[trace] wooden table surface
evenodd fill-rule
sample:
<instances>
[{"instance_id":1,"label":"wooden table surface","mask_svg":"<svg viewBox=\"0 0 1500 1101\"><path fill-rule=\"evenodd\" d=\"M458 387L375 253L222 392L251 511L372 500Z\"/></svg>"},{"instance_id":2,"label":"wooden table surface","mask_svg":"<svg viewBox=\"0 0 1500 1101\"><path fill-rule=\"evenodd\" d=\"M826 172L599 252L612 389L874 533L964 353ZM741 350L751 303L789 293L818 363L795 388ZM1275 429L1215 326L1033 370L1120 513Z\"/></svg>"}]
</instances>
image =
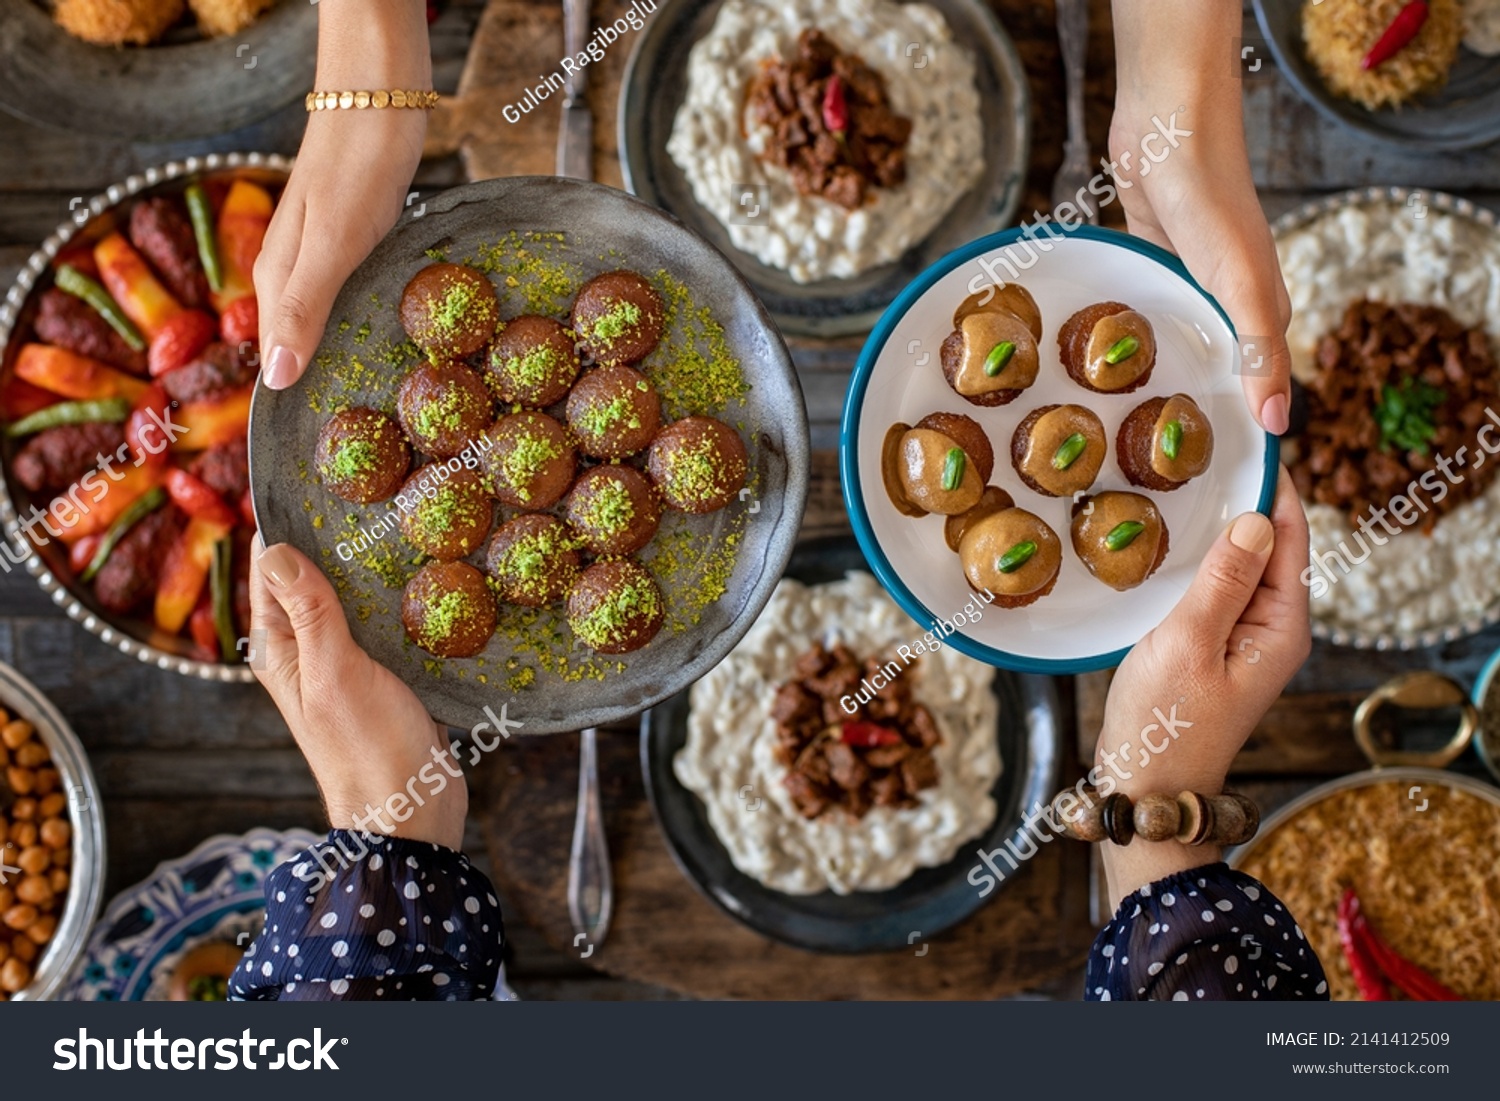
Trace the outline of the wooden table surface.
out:
<instances>
[{"instance_id":1,"label":"wooden table surface","mask_svg":"<svg viewBox=\"0 0 1500 1101\"><path fill-rule=\"evenodd\" d=\"M22 570L0 573L0 659L17 667L54 700L86 744L100 782L109 838L107 896L148 874L159 861L180 855L211 834L263 826L323 828L313 783L281 719L259 687L212 685L149 668L106 647L66 618ZM1500 147L1462 153L1408 155L1333 127L1304 104L1267 59L1243 80L1253 169L1268 215L1276 215L1324 192L1365 185L1410 185L1453 191L1500 208ZM1283 700L1257 731L1236 766L1237 784L1273 806L1324 779L1363 766L1348 736L1348 716L1360 696L1402 669L1436 667L1470 683L1484 657L1500 646L1498 629L1442 647L1408 654L1355 652L1319 645ZM70 199L90 197L136 170L194 153L254 149L295 154L305 116L298 104L251 128L202 142L131 144L47 131L0 114L0 278L6 285L42 238L68 216ZM432 32L438 90L464 95L433 123L432 150L413 187L428 193L476 176L550 171L557 115L550 107L533 112L523 126L494 125L507 75L463 71L485 8L484 0L449 0ZM535 865L503 869L501 879L528 893L525 906L508 899L512 981L523 996L609 999L676 996L669 962L625 980L601 972L576 954L559 948L570 939L555 915L535 903L556 886ZM1062 78L1050 1L990 0L1026 62L1033 98L1033 151L1023 211L1044 210L1063 141ZM805 530L813 535L847 530L833 459L839 409L856 345L794 345L816 447ZM486 812L535 804L543 786L568 791L576 776L571 737L505 749L475 782L468 845L484 864ZM493 0L490 32L533 61L520 72L551 65L562 53L560 14L545 0ZM630 869L636 833L649 844L631 731L608 733L600 751L611 772L607 793L624 828L616 840L616 873ZM1108 3L1093 0L1087 123L1096 153L1104 149L1113 93ZM613 109L629 41L621 41L591 70L598 179L616 183ZM1074 859L1044 870L1049 915L1078 915L1089 903L1087 862ZM1073 745L1086 756L1108 678L1101 675L1059 683L1079 715ZM555 854L571 822L502 815L498 826L517 846ZM1061 943L1054 957L1033 963L1066 966L1035 994L1076 997L1082 982ZM1007 969L1016 954L1000 939L989 959L948 960L950 965ZM778 990L740 975L722 986L725 996L777 996ZM860 996L861 980L832 967L829 992ZM1263 52L1247 5L1244 45ZM905 966L944 963L939 953Z\"/></svg>"}]
</instances>

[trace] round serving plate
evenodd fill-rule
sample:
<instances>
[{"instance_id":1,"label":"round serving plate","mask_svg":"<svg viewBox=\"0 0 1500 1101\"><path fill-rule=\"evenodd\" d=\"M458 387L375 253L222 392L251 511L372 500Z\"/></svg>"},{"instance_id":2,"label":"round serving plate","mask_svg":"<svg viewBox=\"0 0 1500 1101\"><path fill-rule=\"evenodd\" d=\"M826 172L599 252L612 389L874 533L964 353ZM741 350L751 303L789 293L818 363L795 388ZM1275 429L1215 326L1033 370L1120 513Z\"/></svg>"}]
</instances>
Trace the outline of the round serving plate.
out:
<instances>
[{"instance_id":1,"label":"round serving plate","mask_svg":"<svg viewBox=\"0 0 1500 1101\"><path fill-rule=\"evenodd\" d=\"M667 215L613 188L559 177L509 177L464 185L427 200L423 216L404 218L344 285L318 356L299 385L283 392L258 388L251 410L250 468L256 514L266 543L290 542L317 562L339 567L338 548L351 531L340 521L351 515L367 526L389 506L371 506L362 513L328 493L309 469L320 431L333 408L361 404L390 409L405 369L393 367L341 376L336 364L379 359L382 344L405 342L396 307L410 278L440 252L456 260L478 253L509 233L545 235L536 251L552 249L574 269L578 281L624 266L649 274L666 272L691 291L698 311L705 309L723 328L725 350L741 363L752 389L722 415L749 438L753 498L706 516L667 515L702 545L720 545L733 536L738 549L722 595L686 630L665 629L644 649L622 656L600 679L564 677L556 669L538 668L530 685L507 690L508 664L528 644L509 641L502 630L477 658L437 661L409 641L401 625L402 589L361 573L343 595L354 639L413 688L434 717L451 725L470 728L506 702L524 734L552 733L608 724L630 717L678 691L714 666L743 635L767 601L791 551L806 499L809 456L808 426L801 391L785 345L749 287L722 255ZM502 285L502 317L525 312ZM657 359L648 356L643 367L649 376ZM470 558L482 564L483 549Z\"/></svg>"},{"instance_id":2,"label":"round serving plate","mask_svg":"<svg viewBox=\"0 0 1500 1101\"><path fill-rule=\"evenodd\" d=\"M317 8L301 0L282 0L252 24L234 35L144 46L101 47L74 38L59 27L41 5L30 0L9 0L0 27L0 107L26 120L60 130L123 141L160 141L213 136L242 128L294 102L312 87L316 58Z\"/></svg>"},{"instance_id":3,"label":"round serving plate","mask_svg":"<svg viewBox=\"0 0 1500 1101\"><path fill-rule=\"evenodd\" d=\"M66 554L53 544L38 549L19 527L18 504L28 500L25 489L10 486L8 473L15 443L0 440L0 522L13 551L26 555L25 568L65 613L106 644L164 670L215 681L247 683L255 679L248 665L205 662L191 656L188 640L166 636L143 620L123 620L103 611L88 588L77 584L66 566ZM0 379L9 374L14 357L10 336L28 325L35 308L35 294L50 282L50 264L74 237L91 234L108 225L115 208L130 199L177 188L186 176L232 173L283 184L292 162L275 154L231 153L192 157L145 170L106 190L76 211L72 219L61 224L26 261L0 307Z\"/></svg>"},{"instance_id":4,"label":"round serving plate","mask_svg":"<svg viewBox=\"0 0 1500 1101\"><path fill-rule=\"evenodd\" d=\"M1003 888L1005 880L984 897L967 878L973 869L984 867L973 857L976 849L992 851L1013 840L1018 850L1031 843L1024 835L1023 814L1050 799L1058 767L1060 723L1055 685L1049 678L998 671L992 686L999 703L998 740L1002 771L991 793L997 804L996 818L985 832L963 843L954 858L940 867L919 869L899 885L886 891L793 895L776 891L739 871L714 832L702 802L676 779L672 760L686 743L691 694L686 689L647 712L642 725L641 757L644 780L653 811L676 864L700 892L735 919L769 938L812 951L846 953L907 949L913 928L931 936L969 917ZM869 569L857 544L845 536L799 543L785 575L810 586L840 580L849 572Z\"/></svg>"},{"instance_id":5,"label":"round serving plate","mask_svg":"<svg viewBox=\"0 0 1500 1101\"><path fill-rule=\"evenodd\" d=\"M1500 219L1493 210L1447 193L1417 188L1391 186L1362 188L1323 197L1286 212L1272 223L1272 233L1277 240L1319 219L1349 207L1395 204L1404 208L1433 210L1463 218L1472 223L1474 232L1500 239ZM1447 643L1479 632L1500 622L1500 591L1483 612L1456 622L1415 632L1384 631L1378 632L1360 631L1329 623L1319 618L1314 604L1310 627L1313 637L1341 646L1384 651L1422 649ZM1351 299L1359 293L1358 288L1351 288Z\"/></svg>"},{"instance_id":6,"label":"round serving plate","mask_svg":"<svg viewBox=\"0 0 1500 1101\"><path fill-rule=\"evenodd\" d=\"M1411 152L1459 150L1490 144L1500 139L1500 57L1482 57L1462 47L1448 82L1441 90L1396 109L1369 110L1330 91L1307 55L1300 15L1305 0L1253 0L1257 21L1278 67L1299 94L1327 119L1369 138L1404 147Z\"/></svg>"},{"instance_id":7,"label":"round serving plate","mask_svg":"<svg viewBox=\"0 0 1500 1101\"><path fill-rule=\"evenodd\" d=\"M952 248L1008 225L1020 205L1030 148L1030 101L1028 80L1016 48L990 8L979 0L924 0L943 15L956 41L968 49L974 60L984 139L984 169L978 182L956 203L933 232L898 260L852 278L801 283L734 246L723 224L695 201L688 180L666 150L676 114L686 97L688 57L692 45L711 30L721 0L659 0L657 11L648 18L633 47L624 76L618 114L618 142L626 188L645 201L665 209L722 251L747 279L784 332L798 336L833 337L865 333L913 277Z\"/></svg>"},{"instance_id":8,"label":"round serving plate","mask_svg":"<svg viewBox=\"0 0 1500 1101\"><path fill-rule=\"evenodd\" d=\"M278 831L258 827L241 836L218 835L205 840L187 855L161 863L148 878L126 889L112 899L91 935L64 997L73 1001L125 1001L162 1000L167 979L183 955L204 943L221 940L246 946L262 929L265 907L265 880L274 869L321 839L305 829Z\"/></svg>"},{"instance_id":9,"label":"round serving plate","mask_svg":"<svg viewBox=\"0 0 1500 1101\"><path fill-rule=\"evenodd\" d=\"M53 764L59 770L67 795L69 820L72 826L72 847L68 898L52 940L38 960L32 984L14 996L13 1001L40 1001L54 999L83 953L90 930L99 911L105 876L105 835L99 790L82 745L73 730L47 697L12 667L0 662L0 704L14 717L29 721L51 753Z\"/></svg>"},{"instance_id":10,"label":"round serving plate","mask_svg":"<svg viewBox=\"0 0 1500 1101\"><path fill-rule=\"evenodd\" d=\"M1209 471L1171 493L1146 492L1160 510L1170 535L1170 551L1161 569L1137 588L1119 594L1095 579L1068 549L1054 591L1029 607L999 611L954 631L949 644L979 661L1022 672L1064 675L1117 666L1131 647L1162 621L1186 591L1205 553L1232 518L1251 509L1268 513L1277 486L1278 444L1249 415L1238 376L1240 347L1228 317L1174 256L1148 242L1116 231L1081 226L1031 245L1017 228L976 241L942 259L917 278L883 316L861 353L847 394L841 427L840 465L845 503L861 546L877 578L909 615L928 627L960 611L972 595L956 555L944 543L942 516L905 517L890 502L880 473L884 436L895 422L912 424L934 411L961 413L980 423L997 453L993 481L1053 528L1066 545L1073 501L1040 495L1021 483L1008 461L1012 433L1030 411L1047 404L1081 403L1100 416L1113 452L1118 427L1129 412L1146 400L1184 392L1203 408L1215 428L1214 458ZM985 408L969 404L946 384L937 358L957 305L990 281L983 264L1005 276L1007 258L1039 305L1044 328L1040 376L1023 397L1006 406ZM1121 299L1151 320L1158 343L1158 360L1148 385L1125 396L1093 393L1072 382L1060 364L1056 335L1064 321L1085 305ZM1132 490L1111 453L1090 492Z\"/></svg>"}]
</instances>

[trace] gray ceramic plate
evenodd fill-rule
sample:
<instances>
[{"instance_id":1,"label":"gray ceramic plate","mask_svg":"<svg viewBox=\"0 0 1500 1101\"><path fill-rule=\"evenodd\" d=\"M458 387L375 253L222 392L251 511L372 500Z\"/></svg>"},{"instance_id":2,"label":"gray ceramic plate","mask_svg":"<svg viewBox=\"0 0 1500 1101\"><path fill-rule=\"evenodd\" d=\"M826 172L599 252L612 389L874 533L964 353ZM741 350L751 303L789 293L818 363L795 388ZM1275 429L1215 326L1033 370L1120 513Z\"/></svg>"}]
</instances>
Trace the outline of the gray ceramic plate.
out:
<instances>
[{"instance_id":1,"label":"gray ceramic plate","mask_svg":"<svg viewBox=\"0 0 1500 1101\"><path fill-rule=\"evenodd\" d=\"M1026 809L1049 801L1056 777L1059 732L1058 701L1051 678L996 670L993 688L1001 706L997 738L1003 767L992 793L998 808L994 822L944 866L920 869L896 887L884 891L800 896L774 891L736 869L710 824L702 803L676 779L671 762L685 743L690 705L686 690L651 710L643 726L641 745L642 767L653 809L678 867L704 894L731 915L762 934L795 946L823 952L856 952L907 949L912 929L932 936L966 918L999 893L997 889L982 897L968 879L978 849L993 850L1021 836ZM839 580L850 570L869 571L855 540L843 536L799 544L786 575L810 585Z\"/></svg>"},{"instance_id":2,"label":"gray ceramic plate","mask_svg":"<svg viewBox=\"0 0 1500 1101\"><path fill-rule=\"evenodd\" d=\"M0 24L0 106L24 119L62 130L121 140L168 140L215 135L244 127L295 101L311 88L315 70L317 8L301 0L283 0L241 33L218 38L172 37L157 46L114 48L94 46L66 34L34 0L7 0Z\"/></svg>"},{"instance_id":3,"label":"gray ceramic plate","mask_svg":"<svg viewBox=\"0 0 1500 1101\"><path fill-rule=\"evenodd\" d=\"M975 238L1007 226L1019 206L1029 153L1030 110L1027 78L1014 45L987 6L977 0L926 0L943 14L957 42L964 43L976 60L976 78L982 106L985 168L981 180L960 199L934 232L899 260L850 279L831 279L805 285L734 247L721 223L694 200L689 182L665 150L675 115L685 97L688 54L691 46L711 28L720 3L695 0L662 0L636 41L625 74L618 115L620 157L626 185L633 194L672 213L724 252L747 278L784 331L795 335L831 337L867 332L906 284L938 258Z\"/></svg>"},{"instance_id":4,"label":"gray ceramic plate","mask_svg":"<svg viewBox=\"0 0 1500 1101\"><path fill-rule=\"evenodd\" d=\"M1462 47L1446 87L1397 110L1372 111L1332 93L1307 56L1301 28L1302 0L1255 0L1255 12L1262 32L1281 72L1304 98L1329 119L1368 136L1416 150L1452 150L1470 148L1500 140L1500 57L1482 57Z\"/></svg>"},{"instance_id":5,"label":"gray ceramic plate","mask_svg":"<svg viewBox=\"0 0 1500 1101\"><path fill-rule=\"evenodd\" d=\"M716 664L749 627L766 602L791 552L806 498L810 442L802 395L785 346L749 287L718 252L663 213L605 186L551 177L515 177L464 185L427 201L420 217L406 216L344 285L318 358L299 385L284 393L258 389L251 412L251 476L256 513L266 543L289 541L326 568L340 589L355 639L414 688L433 715L452 726L471 727L504 704L525 733L550 733L619 721L677 692ZM724 567L722 595L690 616L683 609L703 599L686 588L691 568L664 582L669 624L646 648L605 664L578 646L553 612L528 625L510 608L486 651L474 659L438 661L408 642L400 623L401 578L416 571L412 553L396 531L374 541L372 550L355 556L351 538L386 512L385 506L352 506L327 494L309 468L318 434L331 411L363 403L390 411L405 367L393 346L405 341L395 309L406 282L439 251L452 261L471 260L512 233L535 235L523 243L536 263L570 270L558 300L569 305L577 284L601 271L632 267L662 286L662 271L692 293L694 310L679 310L659 349L643 363L648 377L682 359L668 352L689 347L683 317L706 309L723 328L724 350L738 360L753 388L719 415L740 426L752 458L750 491L724 511L701 517L667 514L654 545L640 556L651 567L669 547L683 560L737 546L732 568ZM504 318L542 310L562 317L564 308L523 304L536 271L526 262L510 287L503 267L494 274ZM576 674L591 663L598 674ZM470 560L482 566L482 549Z\"/></svg>"}]
</instances>

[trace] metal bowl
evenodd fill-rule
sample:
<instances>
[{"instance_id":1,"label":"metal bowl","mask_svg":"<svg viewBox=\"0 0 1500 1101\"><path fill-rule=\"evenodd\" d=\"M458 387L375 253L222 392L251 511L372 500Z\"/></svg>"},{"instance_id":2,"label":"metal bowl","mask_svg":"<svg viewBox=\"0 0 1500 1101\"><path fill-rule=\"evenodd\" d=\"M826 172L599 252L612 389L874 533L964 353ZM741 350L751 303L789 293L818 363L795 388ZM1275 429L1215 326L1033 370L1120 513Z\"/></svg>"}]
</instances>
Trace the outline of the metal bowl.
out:
<instances>
[{"instance_id":1,"label":"metal bowl","mask_svg":"<svg viewBox=\"0 0 1500 1101\"><path fill-rule=\"evenodd\" d=\"M53 939L39 959L32 984L12 998L16 1001L39 1001L53 999L81 956L101 904L105 872L105 837L99 791L83 747L65 719L38 689L13 668L0 662L0 703L14 716L30 722L48 749L65 785L73 835L69 895Z\"/></svg>"},{"instance_id":2,"label":"metal bowl","mask_svg":"<svg viewBox=\"0 0 1500 1101\"><path fill-rule=\"evenodd\" d=\"M16 501L26 497L25 490L13 490L8 479L10 448L0 449L0 523L13 550L26 555L24 566L65 613L105 643L158 668L210 680L233 683L251 682L255 677L249 666L205 662L190 656L185 642L151 630L144 621L126 622L102 610L86 587L78 585L64 567L66 557L55 544L38 550L20 529ZM97 195L48 237L24 265L0 306L0 379L6 375L15 356L10 337L29 323L35 293L49 284L49 264L70 240L93 229L117 207L131 198L169 189L173 182L195 174L234 171L249 172L284 183L292 162L276 154L232 153L189 158L145 170Z\"/></svg>"},{"instance_id":3,"label":"metal bowl","mask_svg":"<svg viewBox=\"0 0 1500 1101\"><path fill-rule=\"evenodd\" d=\"M1451 194L1416 188L1392 186L1355 189L1309 202L1282 215L1271 226L1277 240L1321 217L1348 207L1392 203L1405 206L1420 203L1433 210L1469 219L1476 223L1477 231L1500 236L1500 217L1492 210ZM1490 605L1481 613L1457 622L1416 632L1365 632L1334 625L1313 616L1311 626L1313 636L1337 645L1385 651L1422 649L1447 643L1479 632L1500 622L1500 592L1496 592Z\"/></svg>"}]
</instances>

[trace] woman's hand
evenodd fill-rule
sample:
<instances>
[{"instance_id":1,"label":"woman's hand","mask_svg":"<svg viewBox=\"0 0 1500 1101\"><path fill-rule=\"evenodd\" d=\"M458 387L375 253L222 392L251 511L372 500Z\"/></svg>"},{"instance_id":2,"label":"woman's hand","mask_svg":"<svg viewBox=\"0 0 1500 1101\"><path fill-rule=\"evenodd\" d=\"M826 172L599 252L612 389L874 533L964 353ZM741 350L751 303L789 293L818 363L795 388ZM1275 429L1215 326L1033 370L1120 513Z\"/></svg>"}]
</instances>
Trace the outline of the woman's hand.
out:
<instances>
[{"instance_id":1,"label":"woman's hand","mask_svg":"<svg viewBox=\"0 0 1500 1101\"><path fill-rule=\"evenodd\" d=\"M311 112L307 128L292 174L272 220L254 274L259 302L265 385L281 390L300 379L320 342L335 298L346 280L398 219L421 155L427 122L425 110L389 108ZM317 91L428 90L432 85L424 4L416 0L320 0Z\"/></svg>"},{"instance_id":2,"label":"woman's hand","mask_svg":"<svg viewBox=\"0 0 1500 1101\"><path fill-rule=\"evenodd\" d=\"M1245 351L1242 381L1249 409L1266 430L1279 436L1287 431L1290 408L1290 359L1285 336L1291 310L1274 243L1254 186L1243 129L1242 90L1235 51L1242 32L1242 6L1235 0L1114 0L1118 92L1110 136L1110 156L1130 232L1177 253L1195 278L1228 312ZM1161 126L1160 119L1192 133L1167 142L1149 139ZM1144 154L1164 152L1155 162Z\"/></svg>"},{"instance_id":3,"label":"woman's hand","mask_svg":"<svg viewBox=\"0 0 1500 1101\"><path fill-rule=\"evenodd\" d=\"M1300 578L1309 558L1306 518L1288 473L1282 468L1272 518L1249 512L1232 522L1210 549L1188 591L1165 621L1134 647L1114 675L1095 755L1100 774L1133 799L1151 793L1175 795L1184 789L1210 795L1219 792L1236 753L1310 653L1308 594ZM1105 843L1102 850L1115 899L1169 874L1220 859L1218 849L1136 839L1126 847Z\"/></svg>"},{"instance_id":4,"label":"woman's hand","mask_svg":"<svg viewBox=\"0 0 1500 1101\"><path fill-rule=\"evenodd\" d=\"M461 846L468 799L463 775L449 756L446 730L431 719L411 689L368 655L352 640L342 607L331 585L304 555L284 543L260 552L251 569L252 627L264 652L256 662L258 678L274 699L310 766L321 791L330 822L337 828L367 830L436 843L457 850Z\"/></svg>"}]
</instances>

